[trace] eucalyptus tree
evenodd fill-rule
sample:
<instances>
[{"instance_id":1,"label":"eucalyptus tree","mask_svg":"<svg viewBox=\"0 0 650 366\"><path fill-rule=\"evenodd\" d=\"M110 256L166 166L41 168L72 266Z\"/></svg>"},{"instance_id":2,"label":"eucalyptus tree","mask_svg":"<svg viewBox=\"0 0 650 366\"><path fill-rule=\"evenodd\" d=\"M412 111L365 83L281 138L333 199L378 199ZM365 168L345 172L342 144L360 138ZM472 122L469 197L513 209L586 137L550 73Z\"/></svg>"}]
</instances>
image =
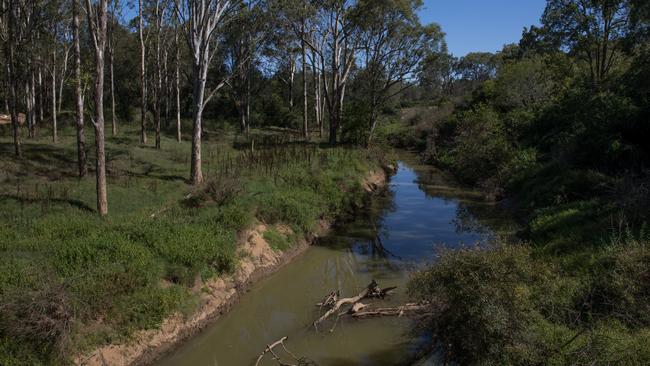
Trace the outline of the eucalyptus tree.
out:
<instances>
[{"instance_id":1,"label":"eucalyptus tree","mask_svg":"<svg viewBox=\"0 0 650 366\"><path fill-rule=\"evenodd\" d=\"M420 86L424 89L426 93L434 98L443 95L450 95L454 79L457 60L452 54L448 53L446 46L444 44L439 52L430 52L422 62L418 70L418 81Z\"/></svg>"},{"instance_id":2,"label":"eucalyptus tree","mask_svg":"<svg viewBox=\"0 0 650 366\"><path fill-rule=\"evenodd\" d=\"M104 216L108 214L108 208L106 178L104 134L104 105L103 103L104 95L105 52L107 40L107 26L108 0L86 0L86 9L88 28L94 51L95 65L94 102L94 117L91 121L95 130L96 156L96 184L97 210L100 215Z\"/></svg>"},{"instance_id":3,"label":"eucalyptus tree","mask_svg":"<svg viewBox=\"0 0 650 366\"><path fill-rule=\"evenodd\" d=\"M625 40L628 36L630 31L631 7L629 0L548 0L542 19L542 24L549 30L548 36L555 39L569 51L588 64L590 79L594 86L599 87L606 78L617 61L621 58Z\"/></svg>"},{"instance_id":4,"label":"eucalyptus tree","mask_svg":"<svg viewBox=\"0 0 650 366\"><path fill-rule=\"evenodd\" d=\"M226 51L225 63L233 80L227 85L231 86L235 107L239 116L241 132L249 133L251 121L250 121L253 86L252 82L253 74L257 66L262 49L267 46L269 35L274 29L269 26L270 14L265 2L248 0L240 3L236 22L231 22L225 33Z\"/></svg>"},{"instance_id":5,"label":"eucalyptus tree","mask_svg":"<svg viewBox=\"0 0 650 366\"><path fill-rule=\"evenodd\" d=\"M291 30L283 36L299 40L300 57L301 61L302 87L302 133L304 138L309 138L309 127L308 118L309 114L308 91L308 52L310 51L307 43L310 36L317 4L312 3L308 1L296 0L274 0L273 12L275 17L280 20L278 27Z\"/></svg>"},{"instance_id":6,"label":"eucalyptus tree","mask_svg":"<svg viewBox=\"0 0 650 366\"><path fill-rule=\"evenodd\" d=\"M211 86L211 90L206 94L206 87L209 67L220 45L220 39L216 34L231 20L239 2L235 0L176 0L175 6L177 15L183 28L186 40L190 49L192 65L192 105L193 125L191 159L190 178L191 184L196 185L202 183L203 179L201 155L203 112L206 105L214 96L229 81L227 76Z\"/></svg>"},{"instance_id":7,"label":"eucalyptus tree","mask_svg":"<svg viewBox=\"0 0 650 366\"><path fill-rule=\"evenodd\" d=\"M346 89L361 41L359 30L351 17L355 2L348 0L320 0L315 3L317 11L313 18L313 27L311 36L303 39L320 60L321 72L324 79L324 94L329 117L329 142L333 145L337 144L337 136L342 116Z\"/></svg>"},{"instance_id":8,"label":"eucalyptus tree","mask_svg":"<svg viewBox=\"0 0 650 366\"><path fill-rule=\"evenodd\" d=\"M351 14L359 29L360 37L359 65L361 69L357 76L362 87L362 98L369 109L368 122L369 129L368 142L372 139L381 107L391 98L399 94L414 83L417 71L423 59L430 54L442 52L444 44L444 35L438 25L421 26L416 12L422 3L418 0L360 0Z\"/></svg>"}]
</instances>

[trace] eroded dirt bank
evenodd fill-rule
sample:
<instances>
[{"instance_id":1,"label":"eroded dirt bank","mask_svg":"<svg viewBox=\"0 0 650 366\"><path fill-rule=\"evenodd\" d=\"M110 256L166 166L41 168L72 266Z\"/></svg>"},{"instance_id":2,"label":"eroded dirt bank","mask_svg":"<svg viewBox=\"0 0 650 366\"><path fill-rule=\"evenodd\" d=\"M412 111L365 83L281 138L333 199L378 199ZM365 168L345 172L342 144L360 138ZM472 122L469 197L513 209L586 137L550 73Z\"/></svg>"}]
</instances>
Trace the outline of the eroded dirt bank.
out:
<instances>
[{"instance_id":1,"label":"eroded dirt bank","mask_svg":"<svg viewBox=\"0 0 650 366\"><path fill-rule=\"evenodd\" d=\"M233 275L216 277L204 283L197 283L192 291L200 295L200 304L197 311L188 317L178 313L166 319L158 329L142 331L135 334L132 341L127 343L106 345L86 354L77 356L74 361L78 365L141 365L151 363L164 354L171 351L185 340L199 332L220 316L230 310L251 285L275 272L305 251L315 239L327 233L332 223L321 219L314 233L301 238L289 249L282 252L274 250L264 237L264 233L269 229L265 224L258 224L253 228L240 233L238 241L238 252L240 259L238 268ZM386 186L388 176L395 170L393 166L369 173L363 181L363 187L369 193L377 192ZM291 229L277 224L274 229L280 232L289 233Z\"/></svg>"}]
</instances>

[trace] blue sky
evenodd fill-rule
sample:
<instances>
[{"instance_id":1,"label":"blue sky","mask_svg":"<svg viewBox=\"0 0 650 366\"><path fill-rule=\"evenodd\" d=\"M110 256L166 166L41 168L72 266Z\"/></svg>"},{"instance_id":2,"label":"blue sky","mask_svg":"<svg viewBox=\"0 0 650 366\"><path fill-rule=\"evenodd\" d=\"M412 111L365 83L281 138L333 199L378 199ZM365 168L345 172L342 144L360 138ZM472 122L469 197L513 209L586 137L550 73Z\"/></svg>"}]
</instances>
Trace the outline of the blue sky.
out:
<instances>
[{"instance_id":1,"label":"blue sky","mask_svg":"<svg viewBox=\"0 0 650 366\"><path fill-rule=\"evenodd\" d=\"M546 3L546 0L424 0L424 7L419 13L422 24L435 22L441 25L442 29L445 33L449 51L456 56L462 56L473 51L485 51L494 52L500 50L504 44L518 42L521 36L523 28L532 25L538 25Z\"/></svg>"}]
</instances>

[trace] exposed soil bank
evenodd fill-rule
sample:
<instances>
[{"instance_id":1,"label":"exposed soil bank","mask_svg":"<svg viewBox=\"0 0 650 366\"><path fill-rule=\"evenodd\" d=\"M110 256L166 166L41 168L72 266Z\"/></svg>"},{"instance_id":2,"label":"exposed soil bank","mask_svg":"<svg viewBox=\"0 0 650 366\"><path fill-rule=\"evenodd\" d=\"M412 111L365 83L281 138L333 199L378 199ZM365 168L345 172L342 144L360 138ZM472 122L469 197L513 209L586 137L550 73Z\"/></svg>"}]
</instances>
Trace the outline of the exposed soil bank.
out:
<instances>
[{"instance_id":1,"label":"exposed soil bank","mask_svg":"<svg viewBox=\"0 0 650 366\"><path fill-rule=\"evenodd\" d=\"M200 295L200 304L197 311L188 317L178 313L166 319L159 329L140 331L135 334L132 341L127 343L106 345L84 355L77 356L74 361L77 365L140 365L151 363L164 354L171 351L184 341L199 332L221 315L229 311L232 307L251 285L275 272L305 251L315 239L327 233L332 223L321 219L313 233L298 240L293 247L283 252L273 250L264 237L264 232L269 228L261 223L239 234L238 251L240 258L238 269L232 275L216 277L205 283L197 283L192 291ZM388 176L396 169L390 165L384 169L371 172L363 181L363 187L370 194L386 186ZM291 229L276 225L275 230L285 233Z\"/></svg>"}]
</instances>

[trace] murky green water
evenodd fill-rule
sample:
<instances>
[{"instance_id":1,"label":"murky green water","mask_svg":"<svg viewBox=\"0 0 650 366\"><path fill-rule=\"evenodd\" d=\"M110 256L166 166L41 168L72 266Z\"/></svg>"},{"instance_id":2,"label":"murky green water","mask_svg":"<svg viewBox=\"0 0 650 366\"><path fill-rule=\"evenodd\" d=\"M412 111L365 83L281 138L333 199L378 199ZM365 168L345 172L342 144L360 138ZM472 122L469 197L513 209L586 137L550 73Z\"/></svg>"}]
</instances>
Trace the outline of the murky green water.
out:
<instances>
[{"instance_id":1,"label":"murky green water","mask_svg":"<svg viewBox=\"0 0 650 366\"><path fill-rule=\"evenodd\" d=\"M399 286L396 294L382 303L388 306L406 302L405 286L411 271L434 259L437 246L457 247L488 241L495 231L507 231L511 229L495 207L482 201L477 193L460 189L435 168L418 164L414 156L403 153L398 172L391 180L389 193L384 197L375 198L369 208L356 216L355 220L342 225L299 258L272 276L254 286L233 309L196 337L159 362L159 366L196 365L225 366L252 365L266 345L288 335L287 347L296 355L309 358L321 366L368 365L398 365L410 363L427 337L411 335L409 319L400 318L378 318L362 320L341 320L331 333L332 322L324 322L317 333L311 323L319 317L318 302L333 289L340 289L342 296L354 296L374 278L382 287ZM278 365L269 358L263 365Z\"/></svg>"}]
</instances>

